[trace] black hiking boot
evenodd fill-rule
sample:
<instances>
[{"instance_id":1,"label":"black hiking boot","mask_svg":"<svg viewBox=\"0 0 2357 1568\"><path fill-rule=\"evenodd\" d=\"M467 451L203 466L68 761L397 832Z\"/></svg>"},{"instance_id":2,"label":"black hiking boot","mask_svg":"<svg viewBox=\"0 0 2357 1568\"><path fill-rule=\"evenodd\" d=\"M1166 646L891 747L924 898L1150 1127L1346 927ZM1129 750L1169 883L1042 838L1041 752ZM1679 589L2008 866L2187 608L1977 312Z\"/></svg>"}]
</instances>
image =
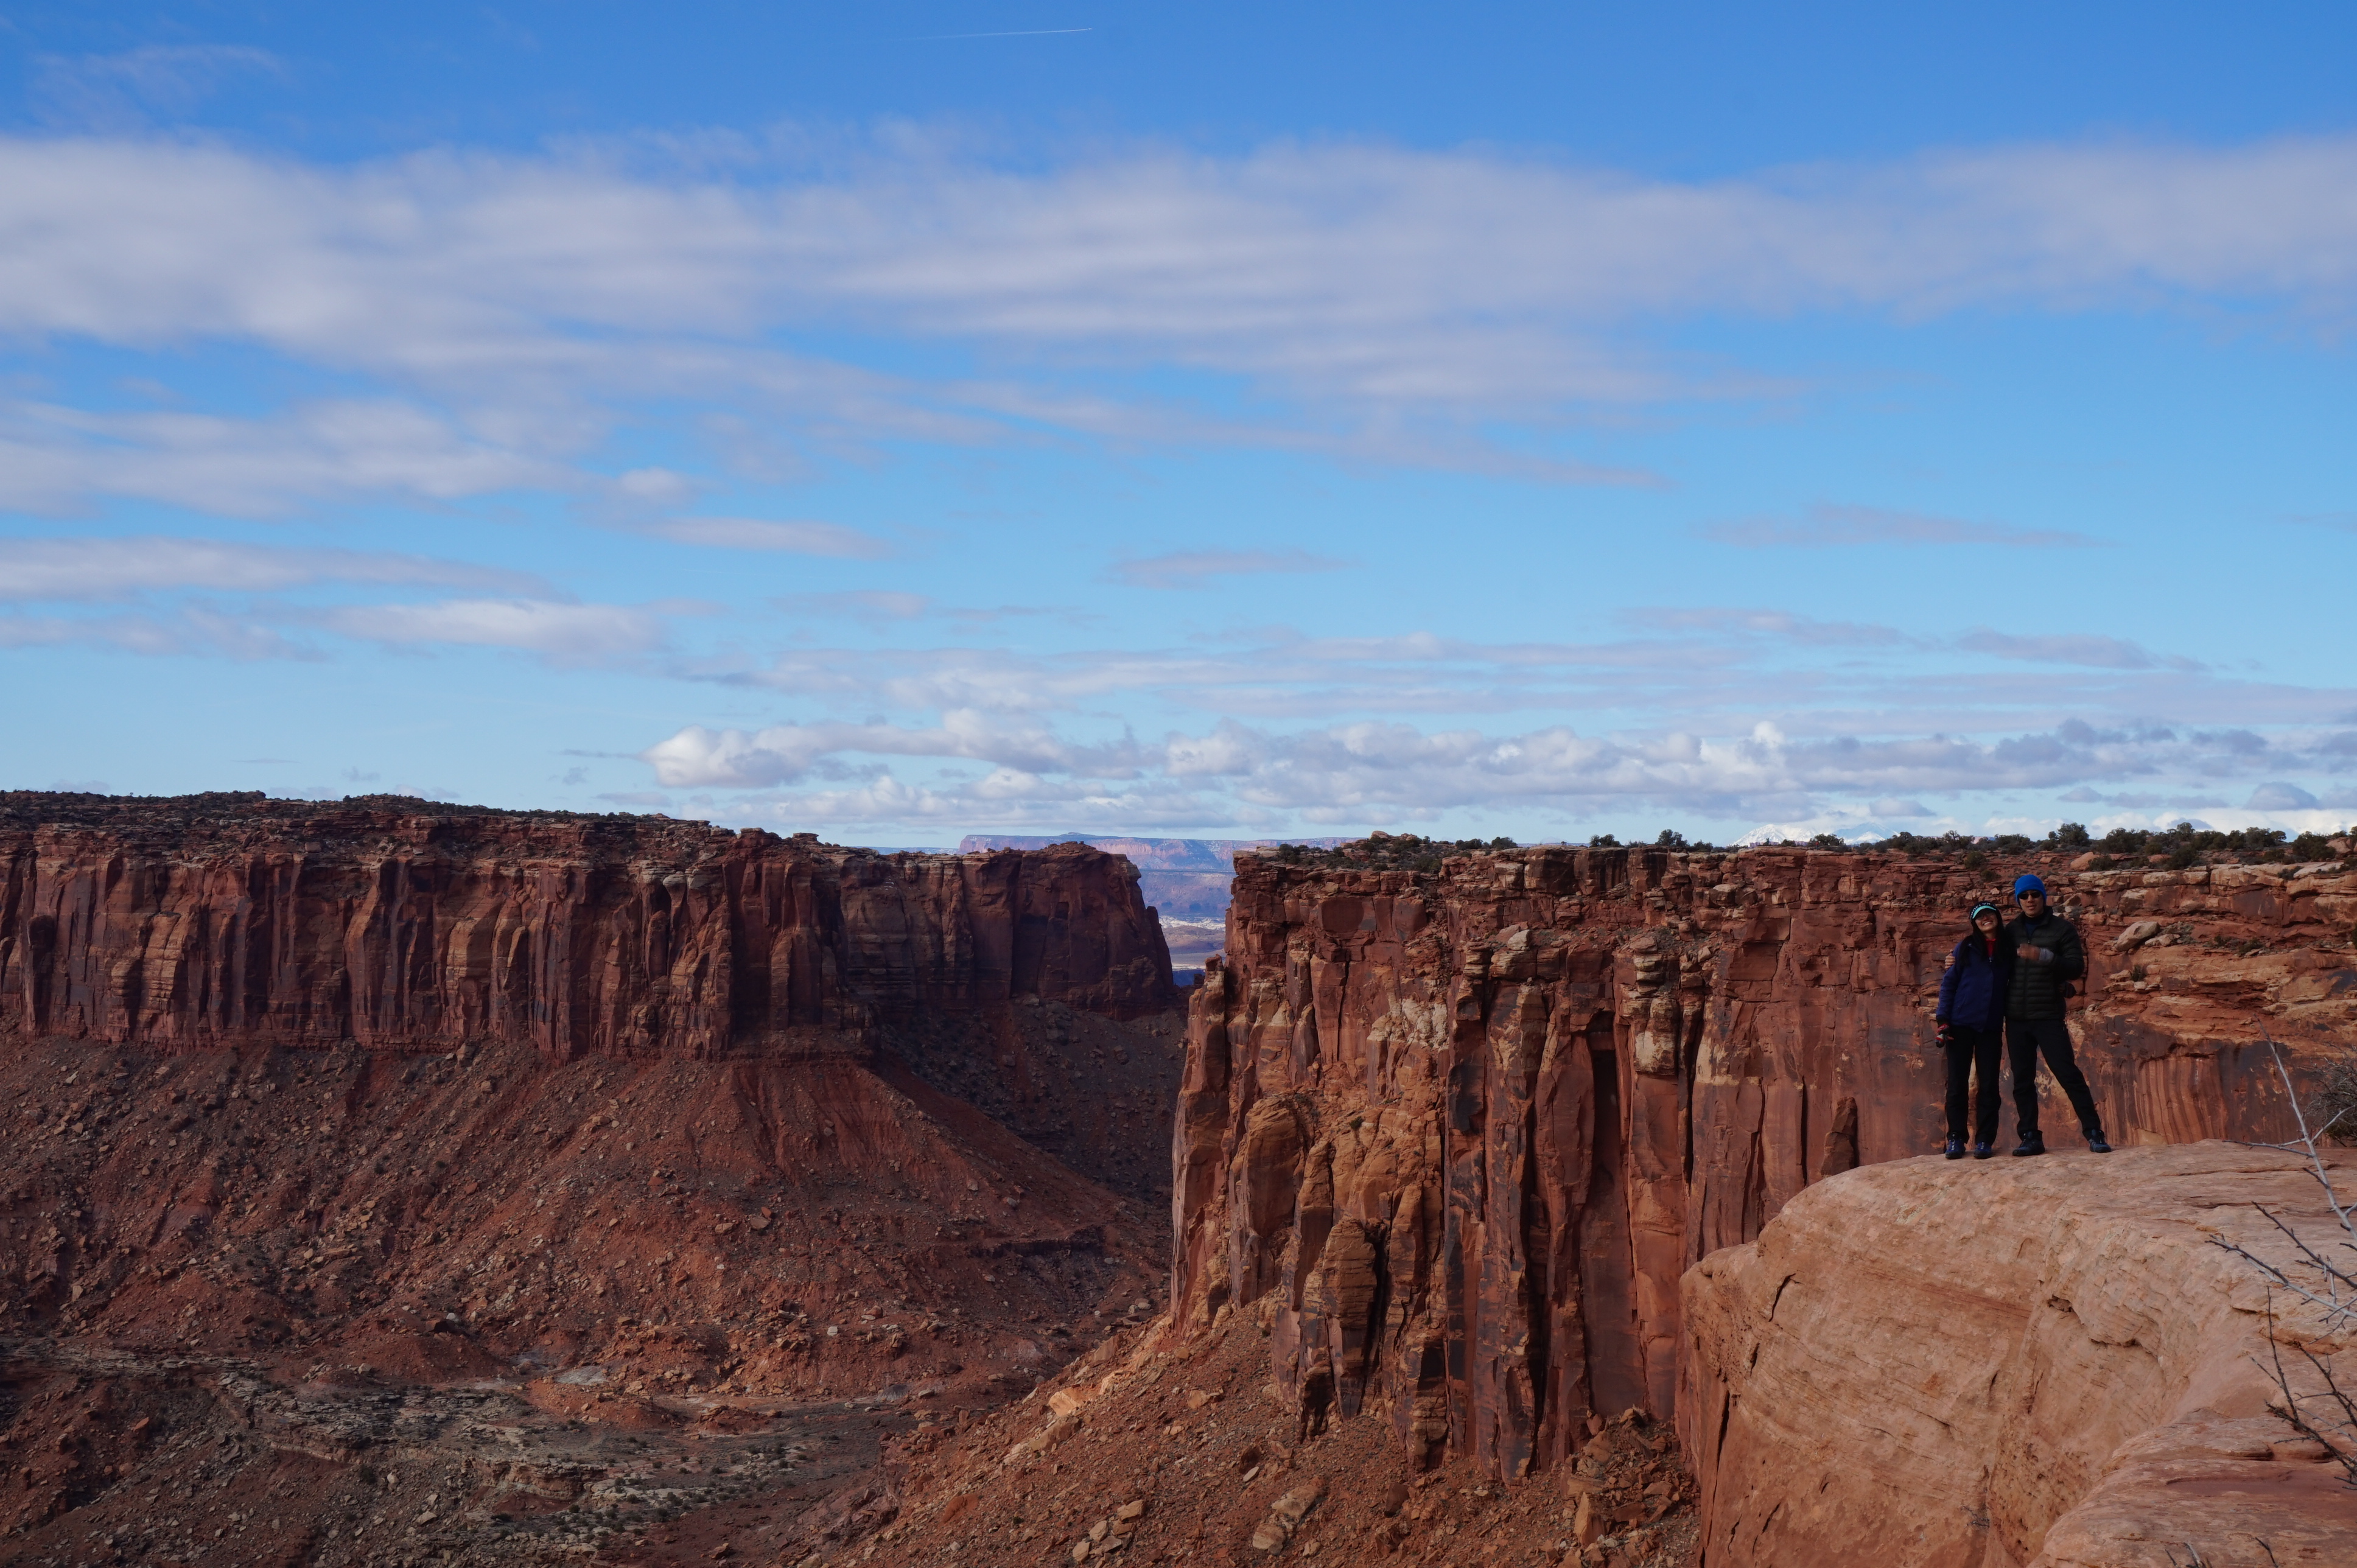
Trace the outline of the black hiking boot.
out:
<instances>
[{"instance_id":1,"label":"black hiking boot","mask_svg":"<svg viewBox=\"0 0 2357 1568\"><path fill-rule=\"evenodd\" d=\"M2101 1127L2087 1130L2086 1134L2087 1145L2090 1152L2104 1154L2112 1153L2112 1147Z\"/></svg>"},{"instance_id":2,"label":"black hiking boot","mask_svg":"<svg viewBox=\"0 0 2357 1568\"><path fill-rule=\"evenodd\" d=\"M2031 1131L2023 1136L2022 1141L2011 1153L2016 1156L2029 1156L2041 1155L2047 1152L2040 1131Z\"/></svg>"},{"instance_id":3,"label":"black hiking boot","mask_svg":"<svg viewBox=\"0 0 2357 1568\"><path fill-rule=\"evenodd\" d=\"M1977 1160L1984 1160L1993 1157L1996 1152L1992 1144L1982 1140L1974 1144L1971 1150L1972 1157Z\"/></svg>"},{"instance_id":4,"label":"black hiking boot","mask_svg":"<svg viewBox=\"0 0 2357 1568\"><path fill-rule=\"evenodd\" d=\"M1965 1155L1965 1143L1960 1138L1952 1137L1946 1140L1944 1150L1944 1157L1950 1160L1956 1160L1964 1158Z\"/></svg>"}]
</instances>

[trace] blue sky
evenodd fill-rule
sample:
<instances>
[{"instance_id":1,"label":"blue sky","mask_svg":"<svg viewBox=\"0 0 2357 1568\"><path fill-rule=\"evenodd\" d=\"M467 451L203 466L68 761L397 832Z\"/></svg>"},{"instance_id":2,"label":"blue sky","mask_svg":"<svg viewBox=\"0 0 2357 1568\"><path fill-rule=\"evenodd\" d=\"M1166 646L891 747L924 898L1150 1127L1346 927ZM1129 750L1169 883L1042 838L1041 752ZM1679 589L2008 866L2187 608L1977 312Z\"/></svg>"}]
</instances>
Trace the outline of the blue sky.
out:
<instances>
[{"instance_id":1,"label":"blue sky","mask_svg":"<svg viewBox=\"0 0 2357 1568\"><path fill-rule=\"evenodd\" d=\"M0 32L0 648L12 735L0 787L416 793L492 804L665 811L877 843L945 843L970 831L1323 835L1367 829L1550 838L2204 822L2326 828L2357 816L2357 633L2336 606L2357 554L2352 327L2357 324L2357 13L2344 7L1919 6L1191 7L1057 4L494 7L18 6Z\"/></svg>"}]
</instances>

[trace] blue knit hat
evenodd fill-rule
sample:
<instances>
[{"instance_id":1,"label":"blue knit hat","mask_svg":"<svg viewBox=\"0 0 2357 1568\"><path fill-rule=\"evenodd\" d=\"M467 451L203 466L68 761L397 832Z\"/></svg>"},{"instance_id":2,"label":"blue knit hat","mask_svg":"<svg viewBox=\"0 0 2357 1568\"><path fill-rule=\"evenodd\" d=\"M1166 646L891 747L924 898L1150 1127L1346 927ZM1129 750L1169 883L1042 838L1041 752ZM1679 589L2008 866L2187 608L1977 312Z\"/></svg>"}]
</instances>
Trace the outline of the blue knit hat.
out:
<instances>
[{"instance_id":1,"label":"blue knit hat","mask_svg":"<svg viewBox=\"0 0 2357 1568\"><path fill-rule=\"evenodd\" d=\"M2018 898L2025 893L2031 892L2043 896L2048 892L2040 877L2031 874L2026 874L2017 878L2013 886L2014 896Z\"/></svg>"}]
</instances>

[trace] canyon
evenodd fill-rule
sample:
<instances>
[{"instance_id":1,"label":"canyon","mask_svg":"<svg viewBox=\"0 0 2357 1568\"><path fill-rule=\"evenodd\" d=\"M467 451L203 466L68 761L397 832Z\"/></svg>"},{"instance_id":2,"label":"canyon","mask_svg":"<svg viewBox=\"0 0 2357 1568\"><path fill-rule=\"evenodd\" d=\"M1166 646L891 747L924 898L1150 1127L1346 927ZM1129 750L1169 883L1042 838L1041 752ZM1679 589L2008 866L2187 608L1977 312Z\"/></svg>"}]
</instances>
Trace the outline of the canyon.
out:
<instances>
[{"instance_id":1,"label":"canyon","mask_svg":"<svg viewBox=\"0 0 2357 1568\"><path fill-rule=\"evenodd\" d=\"M1166 1250L1152 1217L1168 1191L1163 1137L1180 1049L1168 954L1126 862L1089 850L896 857L662 819L496 812L383 799L318 805L224 795L152 800L0 796L0 1103L10 1150L0 1194L0 1394L18 1484L0 1513L0 1561L38 1561L91 1539L137 1561L210 1561L393 1562L574 1551L759 1487L766 1498L872 1468L882 1433L935 1408L992 1405L1150 1309Z\"/></svg>"},{"instance_id":2,"label":"canyon","mask_svg":"<svg viewBox=\"0 0 2357 1568\"><path fill-rule=\"evenodd\" d=\"M1237 855L1222 952L1183 994L1132 865L1086 846L892 856L660 819L494 812L391 800L116 802L0 797L0 1090L20 1133L6 1173L8 1435L39 1454L0 1561L144 1528L160 1504L300 1561L700 1560L1008 1563L1398 1553L1433 1562L1867 1563L1835 1535L1781 1537L1841 1457L1792 1441L1810 1355L1855 1356L1850 1396L1882 1365L1826 1279L1901 1319L1943 1288L1938 1268L1867 1270L1855 1240L1929 1203L2012 1258L1985 1318L2022 1342L2049 1254L2079 1227L2179 1226L2190 1197L2120 1208L2121 1185L2288 1203L2279 1167L2211 1153L2287 1131L2290 1084L2305 1094L2357 1039L2357 878L2346 862L2132 867L1839 851L1500 848L1392 871L1342 851ZM2040 870L2086 937L2092 965L2072 1023L2118 1155L1944 1163L1929 999L1967 906L2023 869ZM2139 1426L2059 1421L2044 1493L2018 1458L1958 1435L1983 1482L1922 1493L2000 1521L1964 1542L2024 1564L2096 1493L2134 1501L2104 1444L2169 1426L2206 1377L2190 1363L2121 1397ZM1811 1316L1760 1315L1781 1259L1801 1260ZM2242 1389L2216 1419L2265 1423Z\"/></svg>"},{"instance_id":3,"label":"canyon","mask_svg":"<svg viewBox=\"0 0 2357 1568\"><path fill-rule=\"evenodd\" d=\"M1063 835L967 835L958 845L962 853L997 849L1038 850L1074 842L1126 858L1139 869L1141 894L1159 915L1176 965L1193 971L1221 947L1236 855L1277 844L1275 840L1205 840L1071 834ZM1286 841L1311 848L1330 849L1351 841L1329 837Z\"/></svg>"},{"instance_id":4,"label":"canyon","mask_svg":"<svg viewBox=\"0 0 2357 1568\"><path fill-rule=\"evenodd\" d=\"M2304 1092L2357 1041L2357 875L2335 863L2105 869L2038 854L1999 867L1948 857L1763 848L1729 854L1540 847L1450 857L1437 873L1241 857L1223 952L1194 993L1175 1130L1171 1316L1123 1359L1063 1373L1046 1408L1000 1412L959 1464L932 1456L909 1473L902 1563L953 1530L966 1560L1016 1563L1048 1541L1080 1551L1105 1487L1136 1491L1140 1561L1221 1551L1243 1558L1284 1498L1329 1498L1284 1536L1358 1558L1402 1552L1430 1562L1879 1563L1895 1560L1876 1530L1915 1505L1896 1490L1855 1492L1847 1539L1789 1534L1754 1552L1729 1546L1845 1465L1842 1448L1818 1444L1813 1468L1770 1462L1792 1440L1772 1404L1736 1451L1759 1480L1732 1489L1712 1420L1753 1384L1724 1369L1749 1342L1722 1296L1756 1301L1767 1267L1738 1262L1806 1196L1823 1236L1895 1181L1936 1190L1961 1215L1996 1206L1986 1244L2016 1246L2005 1288L2028 1293L2043 1262L2025 1236L2098 1222L2102 1196L2157 1156L2287 1134L2292 1090ZM1923 1158L1942 1136L1931 1000L1969 904L2035 868L2086 937L2092 965L2071 1016L2116 1154L1986 1165ZM1973 1470L1922 1496L2014 1509L1996 1563L2028 1560L2124 1440L2170 1395L2126 1390L2118 1419L2069 1429L2061 1481L2036 1498L1995 1497L2032 1478L2018 1462L1975 1493ZM1855 1403L1835 1431L1864 1445L1878 1380L1907 1374L1855 1320L1828 1310L1788 1360L1857 1359L1833 1391ZM1849 1249L1820 1275L1859 1283L1859 1310L1938 1317L1940 1275ZM1675 1423L1692 1483L1626 1461ZM2115 1287L2123 1297L2167 1294L2172 1263L2155 1252ZM2239 1166L2208 1154L2214 1201L2235 1199ZM1966 1343L1959 1361L2004 1360L2010 1345ZM1917 1230L1906 1242L1946 1259L1946 1239ZM2249 1199L2286 1199L2273 1165ZM1981 1564L1984 1531L1963 1554L1921 1560ZM1712 1267L1741 1281L1695 1295ZM2158 1554L2068 1560L2162 1563Z\"/></svg>"}]
</instances>

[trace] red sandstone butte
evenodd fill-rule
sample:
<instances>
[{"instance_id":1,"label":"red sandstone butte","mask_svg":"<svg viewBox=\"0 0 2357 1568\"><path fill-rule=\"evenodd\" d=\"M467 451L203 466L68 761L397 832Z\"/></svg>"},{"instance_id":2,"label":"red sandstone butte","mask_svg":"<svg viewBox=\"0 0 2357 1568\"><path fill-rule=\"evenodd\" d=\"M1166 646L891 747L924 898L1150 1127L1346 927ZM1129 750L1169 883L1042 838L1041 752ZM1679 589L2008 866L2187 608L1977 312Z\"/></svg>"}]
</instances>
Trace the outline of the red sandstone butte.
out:
<instances>
[{"instance_id":1,"label":"red sandstone butte","mask_svg":"<svg viewBox=\"0 0 2357 1568\"><path fill-rule=\"evenodd\" d=\"M329 806L228 794L150 800L16 794L0 796L0 1034L61 1036L171 1048L355 1043L371 1049L445 1050L475 1040L529 1041L553 1060L656 1053L700 1058L790 1054L808 1031L867 1031L927 1009L967 1009L1030 995L1124 1018L1176 1005L1166 946L1127 862L1078 846L968 855L888 854L658 818L490 811L378 798Z\"/></svg>"},{"instance_id":2,"label":"red sandstone butte","mask_svg":"<svg viewBox=\"0 0 2357 1568\"><path fill-rule=\"evenodd\" d=\"M1941 1069L1929 1015L1943 958L1961 933L1964 910L2021 869L2040 869L2085 937L2093 967L2072 1024L2112 1138L2128 1145L2283 1135L2288 1124L2264 1038L2281 1041L2296 1073L2357 1036L2357 980L2350 971L2357 878L2338 864L2072 874L2042 859L1976 873L1952 860L1770 848L1733 854L1533 848L1449 858L1437 875L1239 860L1226 948L1193 997L1174 1144L1174 1332L1196 1336L1247 1312L1267 1326L1274 1376L1303 1439L1351 1418L1383 1421L1416 1464L1458 1454L1506 1478L1560 1465L1587 1439L1589 1420L1634 1407L1669 1417L1680 1385L1682 1274L1710 1253L1750 1241L1812 1183L1938 1147ZM2050 1089L2046 1124L2059 1148L2076 1142L2071 1116Z\"/></svg>"},{"instance_id":3,"label":"red sandstone butte","mask_svg":"<svg viewBox=\"0 0 2357 1568\"><path fill-rule=\"evenodd\" d=\"M80 1556L100 1540L124 1561L500 1562L574 1555L726 1517L747 1548L873 1462L878 1435L915 1412L998 1404L1146 1311L1165 1256L1133 1165L1162 1146L1180 1052L1167 953L1127 863L1084 848L966 855L885 854L658 819L489 811L380 798L325 805L228 795L145 801L16 794L0 798L0 1434L24 1462L0 1510L0 1561Z\"/></svg>"},{"instance_id":4,"label":"red sandstone butte","mask_svg":"<svg viewBox=\"0 0 2357 1568\"><path fill-rule=\"evenodd\" d=\"M2226 1238L2295 1271L2290 1244L2259 1211L2262 1205L2322 1251L2346 1245L2312 1177L2293 1156L2213 1142L1961 1167L1924 1158L1854 1172L1800 1195L1750 1243L1706 1257L1684 1281L1690 1347L1680 1425L1701 1482L1701 1558L1706 1568L2167 1568L2170 1563L2343 1565L2357 1561L2357 1498L2341 1468L2271 1409L2266 1292L2256 1269L2210 1243ZM2295 1348L2336 1348L2301 1304L2277 1292L2278 1335L2303 1393L2319 1387ZM2336 1176L2344 1198L2357 1193L2357 1163L2342 1157Z\"/></svg>"}]
</instances>

